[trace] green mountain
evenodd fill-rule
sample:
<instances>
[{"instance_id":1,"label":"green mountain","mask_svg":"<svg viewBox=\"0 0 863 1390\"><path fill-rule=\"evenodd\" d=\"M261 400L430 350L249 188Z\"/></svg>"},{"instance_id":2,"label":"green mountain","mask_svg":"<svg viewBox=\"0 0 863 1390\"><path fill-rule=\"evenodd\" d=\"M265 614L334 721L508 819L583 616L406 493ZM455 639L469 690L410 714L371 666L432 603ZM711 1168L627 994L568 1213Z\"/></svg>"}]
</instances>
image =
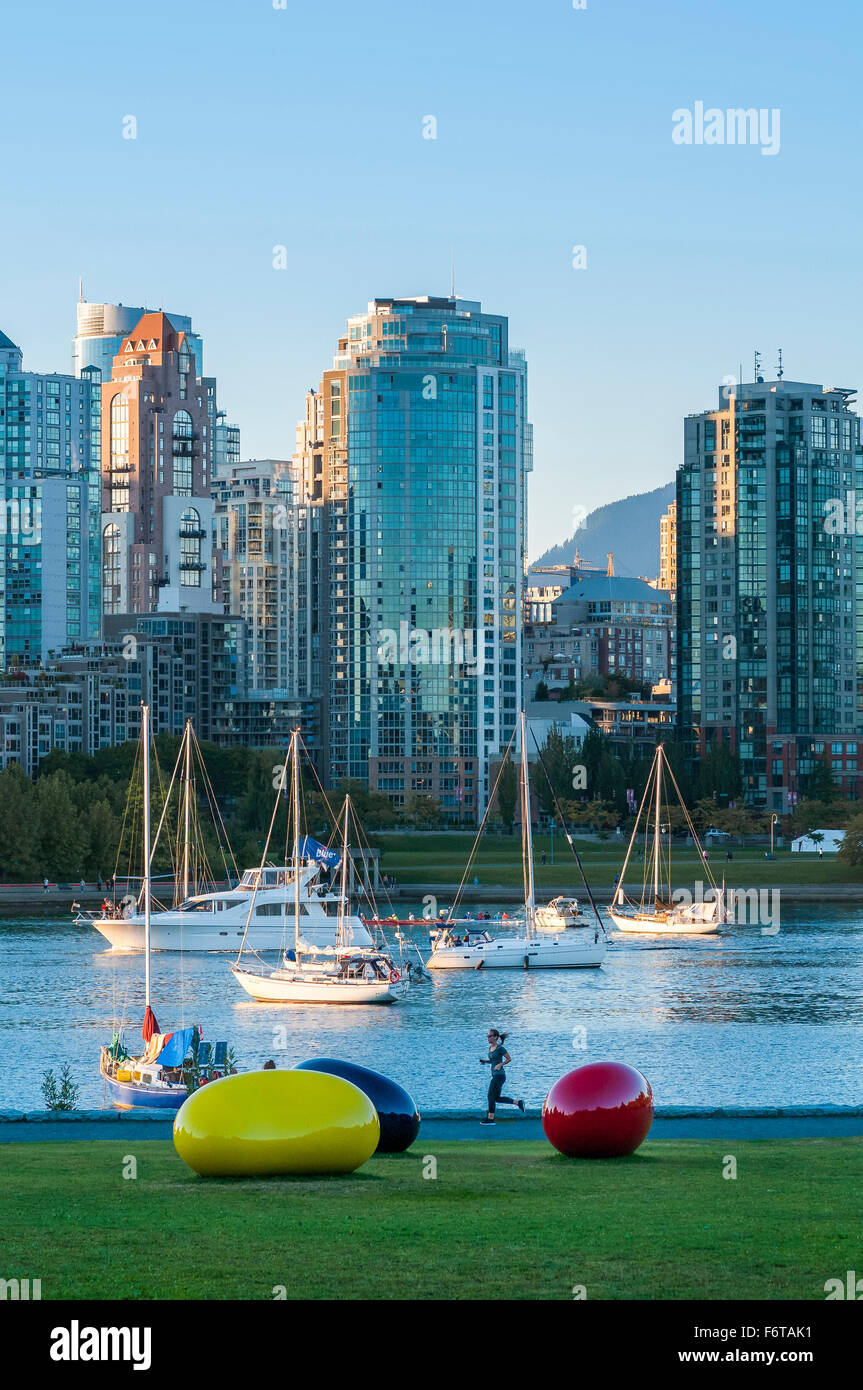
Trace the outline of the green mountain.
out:
<instances>
[{"instance_id":1,"label":"green mountain","mask_svg":"<svg viewBox=\"0 0 863 1390\"><path fill-rule=\"evenodd\" d=\"M659 572L659 525L661 516L675 496L675 482L649 492L629 496L594 510L570 538L548 549L531 566L572 563L577 549L581 558L606 569L608 552L613 553L615 573L624 576L657 577Z\"/></svg>"}]
</instances>

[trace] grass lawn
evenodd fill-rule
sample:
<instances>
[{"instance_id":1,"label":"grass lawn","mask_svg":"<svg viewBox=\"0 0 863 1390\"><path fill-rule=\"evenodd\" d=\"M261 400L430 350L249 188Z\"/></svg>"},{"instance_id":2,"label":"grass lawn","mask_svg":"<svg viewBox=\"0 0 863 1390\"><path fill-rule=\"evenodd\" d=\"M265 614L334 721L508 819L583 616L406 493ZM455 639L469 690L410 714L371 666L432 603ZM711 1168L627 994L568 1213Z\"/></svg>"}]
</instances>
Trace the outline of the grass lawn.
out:
<instances>
[{"instance_id":1,"label":"grass lawn","mask_svg":"<svg viewBox=\"0 0 863 1390\"><path fill-rule=\"evenodd\" d=\"M773 861L766 861L763 848L732 848L733 860L727 861L725 848L709 849L709 866L718 882L724 877L728 887L763 887L797 884L863 884L863 866L847 866L833 857L791 853L790 849L776 850ZM415 884L459 883L474 839L473 835L454 832L405 835L377 834L373 841L381 847L381 869L401 882ZM468 882L476 875L481 884L521 885L521 837L485 836L480 844ZM574 841L591 885L611 887L621 868L627 841ZM550 837L546 834L534 836L535 873L538 887L572 880L575 889L580 881L578 869L562 835L555 835L554 864L540 862L542 852L551 857ZM704 877L700 859L692 846L673 845L675 880L680 886ZM641 881L642 864L640 847L627 872L627 882Z\"/></svg>"},{"instance_id":2,"label":"grass lawn","mask_svg":"<svg viewBox=\"0 0 863 1390\"><path fill-rule=\"evenodd\" d=\"M4 1144L0 1150L0 1217L5 1277L42 1278L42 1299L271 1299L274 1286L285 1285L288 1298L397 1299L572 1299L574 1286L584 1285L588 1299L824 1299L824 1281L861 1267L862 1140L857 1138L735 1142L651 1141L628 1160L568 1161L539 1141L419 1143L406 1155L376 1157L350 1178L203 1181L185 1167L168 1142L138 1142L131 1133L122 1141ZM437 1179L423 1179L424 1155L432 1151L437 1161ZM722 1178L723 1160L730 1153L737 1159L737 1179ZM137 1179L122 1178L125 1155L137 1157Z\"/></svg>"}]
</instances>

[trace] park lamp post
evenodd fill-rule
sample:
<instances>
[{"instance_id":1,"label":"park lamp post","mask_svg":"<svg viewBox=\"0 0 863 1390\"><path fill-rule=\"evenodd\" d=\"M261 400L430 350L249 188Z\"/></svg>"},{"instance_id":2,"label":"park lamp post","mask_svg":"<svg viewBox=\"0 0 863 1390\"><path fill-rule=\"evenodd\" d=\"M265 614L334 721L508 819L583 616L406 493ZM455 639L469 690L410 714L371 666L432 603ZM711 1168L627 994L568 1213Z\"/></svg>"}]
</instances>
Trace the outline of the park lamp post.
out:
<instances>
[{"instance_id":1,"label":"park lamp post","mask_svg":"<svg viewBox=\"0 0 863 1390\"><path fill-rule=\"evenodd\" d=\"M774 828L777 823L779 818L777 813L771 813L770 824L770 858L773 859L774 847Z\"/></svg>"}]
</instances>

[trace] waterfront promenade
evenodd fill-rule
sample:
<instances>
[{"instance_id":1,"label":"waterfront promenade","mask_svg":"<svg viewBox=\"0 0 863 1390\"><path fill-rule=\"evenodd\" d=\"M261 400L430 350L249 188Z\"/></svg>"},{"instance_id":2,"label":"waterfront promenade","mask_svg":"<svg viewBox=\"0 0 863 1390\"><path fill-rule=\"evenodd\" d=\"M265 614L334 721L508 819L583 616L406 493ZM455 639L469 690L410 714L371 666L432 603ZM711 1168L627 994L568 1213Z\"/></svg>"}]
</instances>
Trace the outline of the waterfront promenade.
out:
<instances>
[{"instance_id":1,"label":"waterfront promenade","mask_svg":"<svg viewBox=\"0 0 863 1390\"><path fill-rule=\"evenodd\" d=\"M863 1135L863 1108L835 1106L774 1109L747 1109L713 1110L706 1108L669 1107L657 1109L649 1140L673 1140L688 1139L724 1141L854 1136ZM59 1112L0 1112L0 1143L114 1140L127 1136L135 1141L171 1139L173 1119L119 1111L83 1111L64 1116ZM524 1117L500 1118L494 1128L478 1129L479 1112L460 1110L431 1110L424 1115L417 1144L466 1140L542 1140L541 1111L529 1108Z\"/></svg>"}]
</instances>

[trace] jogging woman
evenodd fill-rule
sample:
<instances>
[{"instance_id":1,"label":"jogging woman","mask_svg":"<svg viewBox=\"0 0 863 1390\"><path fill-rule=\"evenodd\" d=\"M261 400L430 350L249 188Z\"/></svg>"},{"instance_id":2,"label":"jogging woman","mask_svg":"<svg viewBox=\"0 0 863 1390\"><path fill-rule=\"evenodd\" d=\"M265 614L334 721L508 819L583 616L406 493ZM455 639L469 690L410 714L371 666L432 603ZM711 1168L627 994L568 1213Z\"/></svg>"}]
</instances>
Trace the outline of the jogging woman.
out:
<instances>
[{"instance_id":1,"label":"jogging woman","mask_svg":"<svg viewBox=\"0 0 863 1390\"><path fill-rule=\"evenodd\" d=\"M495 1123L495 1108L497 1104L514 1105L524 1114L524 1101L520 1099L517 1101L501 1094L506 1078L505 1065L511 1063L511 1058L504 1045L507 1034L493 1028L488 1031L489 1057L480 1059L481 1064L489 1064L493 1070L488 1090L488 1116L479 1122L483 1125Z\"/></svg>"}]
</instances>

